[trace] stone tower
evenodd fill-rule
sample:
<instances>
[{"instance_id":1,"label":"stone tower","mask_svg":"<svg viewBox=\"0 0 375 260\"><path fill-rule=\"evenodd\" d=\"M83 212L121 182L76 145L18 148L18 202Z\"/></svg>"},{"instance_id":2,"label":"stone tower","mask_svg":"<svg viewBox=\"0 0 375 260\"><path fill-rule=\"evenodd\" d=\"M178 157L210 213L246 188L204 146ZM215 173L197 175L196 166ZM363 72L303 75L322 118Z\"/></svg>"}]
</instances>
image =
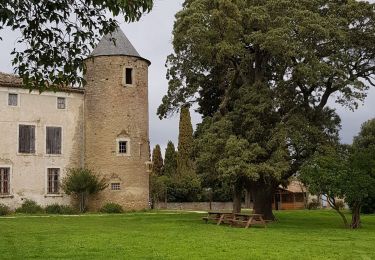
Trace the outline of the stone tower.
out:
<instances>
[{"instance_id":1,"label":"stone tower","mask_svg":"<svg viewBox=\"0 0 375 260\"><path fill-rule=\"evenodd\" d=\"M108 202L118 203L126 209L141 209L148 208L149 194L149 175L147 164L150 159L149 140L148 93L148 71L149 61L141 57L119 27L114 33L104 36L92 53L85 61L86 67L85 79L88 83L85 87L85 167L90 169L105 177L109 185L106 189L91 200L89 205L90 209L97 209Z\"/></svg>"}]
</instances>

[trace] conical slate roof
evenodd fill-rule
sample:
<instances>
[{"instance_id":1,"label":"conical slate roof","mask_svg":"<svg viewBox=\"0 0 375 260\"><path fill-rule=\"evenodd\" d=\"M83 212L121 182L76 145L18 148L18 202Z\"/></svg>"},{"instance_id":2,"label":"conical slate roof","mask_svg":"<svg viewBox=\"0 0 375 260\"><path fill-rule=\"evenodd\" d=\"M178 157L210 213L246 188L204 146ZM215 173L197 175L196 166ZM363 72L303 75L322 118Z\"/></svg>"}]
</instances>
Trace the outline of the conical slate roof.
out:
<instances>
[{"instance_id":1,"label":"conical slate roof","mask_svg":"<svg viewBox=\"0 0 375 260\"><path fill-rule=\"evenodd\" d=\"M150 63L147 59L142 58L121 29L118 27L112 34L108 34L103 37L95 48L92 52L89 57L106 56L126 56L139 57L145 60ZM115 39L114 43L112 39Z\"/></svg>"}]
</instances>

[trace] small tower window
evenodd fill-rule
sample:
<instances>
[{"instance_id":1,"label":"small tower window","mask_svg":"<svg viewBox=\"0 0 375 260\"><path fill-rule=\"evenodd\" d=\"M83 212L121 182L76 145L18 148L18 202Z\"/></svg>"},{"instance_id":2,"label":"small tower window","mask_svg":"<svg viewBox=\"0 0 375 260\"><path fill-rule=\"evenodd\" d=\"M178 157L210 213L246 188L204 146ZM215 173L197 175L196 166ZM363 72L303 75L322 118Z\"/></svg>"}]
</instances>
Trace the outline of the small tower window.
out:
<instances>
[{"instance_id":1,"label":"small tower window","mask_svg":"<svg viewBox=\"0 0 375 260\"><path fill-rule=\"evenodd\" d=\"M126 154L127 152L127 141L119 141L119 153L122 154Z\"/></svg>"},{"instance_id":2,"label":"small tower window","mask_svg":"<svg viewBox=\"0 0 375 260\"><path fill-rule=\"evenodd\" d=\"M125 71L125 84L128 85L132 85L133 83L133 69L131 68L126 68Z\"/></svg>"},{"instance_id":3,"label":"small tower window","mask_svg":"<svg viewBox=\"0 0 375 260\"><path fill-rule=\"evenodd\" d=\"M116 190L114 191L121 190L121 186L120 183L111 183L111 190Z\"/></svg>"},{"instance_id":4,"label":"small tower window","mask_svg":"<svg viewBox=\"0 0 375 260\"><path fill-rule=\"evenodd\" d=\"M130 147L129 143L130 143L128 138L118 138L116 144L117 142L117 149L116 147L117 155L120 156L130 156Z\"/></svg>"}]
</instances>

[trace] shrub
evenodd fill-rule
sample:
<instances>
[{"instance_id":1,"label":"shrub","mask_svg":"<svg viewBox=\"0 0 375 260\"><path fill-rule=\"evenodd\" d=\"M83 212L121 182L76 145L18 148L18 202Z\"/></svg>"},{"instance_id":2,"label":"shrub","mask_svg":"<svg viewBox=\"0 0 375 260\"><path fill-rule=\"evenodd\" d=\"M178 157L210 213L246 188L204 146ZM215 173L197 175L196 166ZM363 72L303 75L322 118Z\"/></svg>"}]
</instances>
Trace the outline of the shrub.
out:
<instances>
[{"instance_id":1,"label":"shrub","mask_svg":"<svg viewBox=\"0 0 375 260\"><path fill-rule=\"evenodd\" d=\"M76 211L71 207L67 205L51 204L52 205L48 205L45 209L45 212L48 214L63 214L65 215L76 214Z\"/></svg>"},{"instance_id":2,"label":"shrub","mask_svg":"<svg viewBox=\"0 0 375 260\"><path fill-rule=\"evenodd\" d=\"M312 201L307 204L307 209L311 210L315 210L319 208L320 206L320 204L318 200L314 199L312 199Z\"/></svg>"},{"instance_id":3,"label":"shrub","mask_svg":"<svg viewBox=\"0 0 375 260\"><path fill-rule=\"evenodd\" d=\"M61 206L58 204L51 204L53 205L49 205L45 207L45 212L48 214L61 214Z\"/></svg>"},{"instance_id":4,"label":"shrub","mask_svg":"<svg viewBox=\"0 0 375 260\"><path fill-rule=\"evenodd\" d=\"M27 199L22 203L21 207L17 208L16 211L17 213L34 214L38 213L42 213L44 212L42 207L36 203L36 202L32 200Z\"/></svg>"},{"instance_id":5,"label":"shrub","mask_svg":"<svg viewBox=\"0 0 375 260\"><path fill-rule=\"evenodd\" d=\"M73 207L66 205L61 205L60 208L60 214L67 215L71 215L79 213L77 211L77 209L76 211Z\"/></svg>"},{"instance_id":6,"label":"shrub","mask_svg":"<svg viewBox=\"0 0 375 260\"><path fill-rule=\"evenodd\" d=\"M123 213L124 211L121 205L114 203L108 203L104 205L100 210L100 212L105 213Z\"/></svg>"},{"instance_id":7,"label":"shrub","mask_svg":"<svg viewBox=\"0 0 375 260\"><path fill-rule=\"evenodd\" d=\"M103 190L108 186L104 178L101 178L92 171L88 169L80 168L73 168L68 170L67 176L62 180L62 188L67 195L74 195L79 201L79 208L81 213L86 211L86 201L88 196L95 194Z\"/></svg>"},{"instance_id":8,"label":"shrub","mask_svg":"<svg viewBox=\"0 0 375 260\"><path fill-rule=\"evenodd\" d=\"M9 214L10 212L10 211L9 207L3 204L0 204L0 216L4 216Z\"/></svg>"}]
</instances>

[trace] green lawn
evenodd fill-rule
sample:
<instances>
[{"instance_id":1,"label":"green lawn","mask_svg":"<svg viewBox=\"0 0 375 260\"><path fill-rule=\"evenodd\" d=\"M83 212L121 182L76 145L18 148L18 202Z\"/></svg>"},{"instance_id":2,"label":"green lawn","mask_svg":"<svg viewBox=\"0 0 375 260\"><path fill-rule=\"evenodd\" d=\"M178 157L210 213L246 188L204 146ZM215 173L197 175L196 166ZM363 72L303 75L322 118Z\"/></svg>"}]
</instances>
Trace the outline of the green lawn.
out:
<instances>
[{"instance_id":1,"label":"green lawn","mask_svg":"<svg viewBox=\"0 0 375 260\"><path fill-rule=\"evenodd\" d=\"M217 226L213 224L204 224L201 218L204 214L190 213L170 213L166 212L134 213L119 215L92 215L65 217L59 216L0 218L0 259L57 259L61 258L74 259L252 259L375 259L375 215L363 216L363 229L353 231L342 229L340 219L333 211L285 211L276 213L280 222L271 224L266 228L255 228L245 229L226 226Z\"/></svg>"}]
</instances>

